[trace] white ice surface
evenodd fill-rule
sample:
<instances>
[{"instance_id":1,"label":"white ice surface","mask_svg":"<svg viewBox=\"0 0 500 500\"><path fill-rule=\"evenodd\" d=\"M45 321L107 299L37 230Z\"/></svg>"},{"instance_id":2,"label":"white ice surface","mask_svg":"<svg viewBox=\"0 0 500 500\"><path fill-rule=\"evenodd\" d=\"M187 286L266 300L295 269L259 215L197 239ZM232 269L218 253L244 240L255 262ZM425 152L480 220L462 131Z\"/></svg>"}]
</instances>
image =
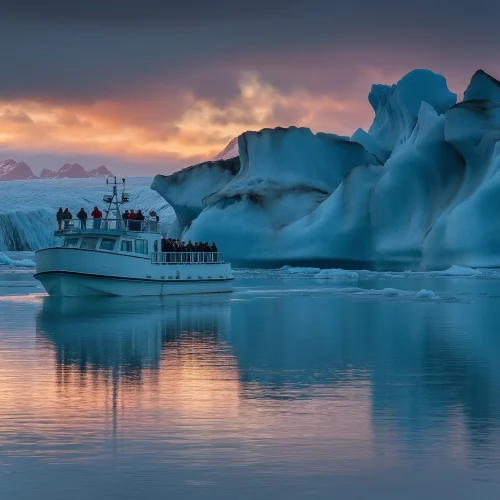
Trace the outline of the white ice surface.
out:
<instances>
[{"instance_id":1,"label":"white ice surface","mask_svg":"<svg viewBox=\"0 0 500 500\"><path fill-rule=\"evenodd\" d=\"M0 183L0 251L35 250L56 244L58 240L53 234L55 227L55 213L59 207L68 207L75 218L78 211L83 206L89 215L94 205L103 208L102 195L110 193L111 189L101 178L90 178L88 179L68 179L13 181ZM162 231L167 232L171 224L175 222L175 216L171 207L157 193L150 189L151 178L128 178L126 191L130 194L130 203L126 204L125 208L141 209L145 214L154 209L159 215Z\"/></svg>"}]
</instances>

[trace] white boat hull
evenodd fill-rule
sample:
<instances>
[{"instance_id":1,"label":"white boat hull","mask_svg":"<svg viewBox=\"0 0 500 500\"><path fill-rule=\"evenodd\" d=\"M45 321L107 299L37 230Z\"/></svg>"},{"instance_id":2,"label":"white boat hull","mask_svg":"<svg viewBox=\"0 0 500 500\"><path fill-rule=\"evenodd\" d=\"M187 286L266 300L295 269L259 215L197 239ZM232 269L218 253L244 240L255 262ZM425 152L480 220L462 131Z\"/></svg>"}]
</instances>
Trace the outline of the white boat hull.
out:
<instances>
[{"instance_id":1,"label":"white boat hull","mask_svg":"<svg viewBox=\"0 0 500 500\"><path fill-rule=\"evenodd\" d=\"M58 272L36 275L49 295L70 297L75 296L141 296L212 293L230 292L232 288L231 281L183 282L179 281L171 282L143 281L122 278L118 279L100 276L89 276L78 274L70 274Z\"/></svg>"},{"instance_id":2,"label":"white boat hull","mask_svg":"<svg viewBox=\"0 0 500 500\"><path fill-rule=\"evenodd\" d=\"M37 270L35 276L42 284L50 296L142 296L211 293L230 292L232 288L232 278L230 265L225 263L213 264L153 264L149 258L139 258L115 253L56 247L42 250L35 254Z\"/></svg>"}]
</instances>

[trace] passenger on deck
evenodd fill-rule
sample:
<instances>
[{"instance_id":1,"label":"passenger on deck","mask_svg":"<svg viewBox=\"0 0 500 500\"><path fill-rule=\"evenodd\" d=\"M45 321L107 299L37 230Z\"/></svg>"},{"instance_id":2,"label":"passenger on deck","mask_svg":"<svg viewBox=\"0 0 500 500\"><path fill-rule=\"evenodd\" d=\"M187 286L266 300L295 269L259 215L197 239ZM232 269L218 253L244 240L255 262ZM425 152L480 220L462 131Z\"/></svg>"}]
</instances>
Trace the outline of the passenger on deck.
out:
<instances>
[{"instance_id":1,"label":"passenger on deck","mask_svg":"<svg viewBox=\"0 0 500 500\"><path fill-rule=\"evenodd\" d=\"M72 221L72 216L71 212L69 212L68 208L65 208L62 217L64 221L64 228L66 229L68 226L71 219Z\"/></svg>"},{"instance_id":2,"label":"passenger on deck","mask_svg":"<svg viewBox=\"0 0 500 500\"><path fill-rule=\"evenodd\" d=\"M95 206L92 212L91 211L91 215L94 219L93 224L93 228L96 229L100 229L101 225L102 213L98 208L99 207Z\"/></svg>"},{"instance_id":3,"label":"passenger on deck","mask_svg":"<svg viewBox=\"0 0 500 500\"><path fill-rule=\"evenodd\" d=\"M141 210L138 210L136 216L136 220L139 222L136 222L137 226L137 231L140 231L144 229L144 224L143 222L145 219L144 215L143 215Z\"/></svg>"},{"instance_id":4,"label":"passenger on deck","mask_svg":"<svg viewBox=\"0 0 500 500\"><path fill-rule=\"evenodd\" d=\"M187 245L186 246L186 251L189 252L194 252L195 250L195 249L194 245L193 245L191 240L189 240Z\"/></svg>"},{"instance_id":5,"label":"passenger on deck","mask_svg":"<svg viewBox=\"0 0 500 500\"><path fill-rule=\"evenodd\" d=\"M156 232L158 228L159 217L156 213L155 211L150 211L147 217L146 216L147 226L148 226L150 231L152 232Z\"/></svg>"},{"instance_id":6,"label":"passenger on deck","mask_svg":"<svg viewBox=\"0 0 500 500\"><path fill-rule=\"evenodd\" d=\"M131 209L128 218L128 226L131 231L137 231L137 214L133 211L135 210Z\"/></svg>"},{"instance_id":7,"label":"passenger on deck","mask_svg":"<svg viewBox=\"0 0 500 500\"><path fill-rule=\"evenodd\" d=\"M78 213L77 212L77 217L80 221L80 228L82 229L86 229L86 220L88 217L88 216L84 209L82 207Z\"/></svg>"},{"instance_id":8,"label":"passenger on deck","mask_svg":"<svg viewBox=\"0 0 500 500\"><path fill-rule=\"evenodd\" d=\"M58 230L60 231L62 230L63 220L63 210L61 206L56 213L56 218L58 225Z\"/></svg>"},{"instance_id":9,"label":"passenger on deck","mask_svg":"<svg viewBox=\"0 0 500 500\"><path fill-rule=\"evenodd\" d=\"M122 219L124 223L124 228L126 229L128 227L128 223L129 213L128 208L127 211L126 209L122 215Z\"/></svg>"},{"instance_id":10,"label":"passenger on deck","mask_svg":"<svg viewBox=\"0 0 500 500\"><path fill-rule=\"evenodd\" d=\"M215 243L216 242L212 242L211 249L212 252L217 253L218 253L218 249Z\"/></svg>"},{"instance_id":11,"label":"passenger on deck","mask_svg":"<svg viewBox=\"0 0 500 500\"><path fill-rule=\"evenodd\" d=\"M165 240L164 249L163 251L167 253L166 258L166 262L173 262L174 260L172 255L171 255L175 250L173 242L171 238L167 238L169 239Z\"/></svg>"}]
</instances>

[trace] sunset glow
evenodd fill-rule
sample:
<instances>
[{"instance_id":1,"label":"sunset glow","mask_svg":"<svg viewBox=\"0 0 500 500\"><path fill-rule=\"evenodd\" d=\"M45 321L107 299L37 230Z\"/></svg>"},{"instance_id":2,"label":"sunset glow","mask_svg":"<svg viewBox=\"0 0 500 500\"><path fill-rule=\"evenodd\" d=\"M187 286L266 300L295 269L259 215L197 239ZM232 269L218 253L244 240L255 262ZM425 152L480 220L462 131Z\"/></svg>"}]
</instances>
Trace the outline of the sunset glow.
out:
<instances>
[{"instance_id":1,"label":"sunset glow","mask_svg":"<svg viewBox=\"0 0 500 500\"><path fill-rule=\"evenodd\" d=\"M166 95L150 100L125 103L107 100L85 105L76 103L60 104L47 102L21 101L13 103L5 101L0 103L0 149L25 150L35 152L63 152L70 156L76 153L89 153L124 157L137 160L174 162L187 164L212 158L234 137L247 130L259 130L266 127L295 125L309 127L316 131L333 130L341 134L353 133L348 123L355 115L361 124L365 124L369 115L368 107L363 103L352 100L337 100L327 95L314 96L305 90L296 90L286 93L262 81L256 73L243 73L239 81L240 93L222 107L208 99L200 99L189 91L177 97ZM174 117L168 119L170 102L178 98L184 103L184 108Z\"/></svg>"}]
</instances>

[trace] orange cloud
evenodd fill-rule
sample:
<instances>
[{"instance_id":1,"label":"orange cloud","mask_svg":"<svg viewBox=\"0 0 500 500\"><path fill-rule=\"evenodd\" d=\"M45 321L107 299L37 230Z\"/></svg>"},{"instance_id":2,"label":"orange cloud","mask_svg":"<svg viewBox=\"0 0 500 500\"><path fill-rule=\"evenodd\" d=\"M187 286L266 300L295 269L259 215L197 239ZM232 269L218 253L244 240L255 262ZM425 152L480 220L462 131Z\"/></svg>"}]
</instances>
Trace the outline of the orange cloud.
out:
<instances>
[{"instance_id":1,"label":"orange cloud","mask_svg":"<svg viewBox=\"0 0 500 500\"><path fill-rule=\"evenodd\" d=\"M208 98L202 99L190 91L174 95L159 93L132 101L99 101L89 105L78 103L65 104L33 101L0 102L0 148L39 152L101 154L127 158L177 158L187 163L195 158L209 158L218 152L234 137L247 130L256 130L267 127L298 125L309 127L316 131L327 131L349 136L357 126L366 125L370 112L367 104L354 100L340 100L328 95L314 95L302 89L284 92L271 85L261 81L257 73L247 72L240 75L238 94L221 105Z\"/></svg>"}]
</instances>

